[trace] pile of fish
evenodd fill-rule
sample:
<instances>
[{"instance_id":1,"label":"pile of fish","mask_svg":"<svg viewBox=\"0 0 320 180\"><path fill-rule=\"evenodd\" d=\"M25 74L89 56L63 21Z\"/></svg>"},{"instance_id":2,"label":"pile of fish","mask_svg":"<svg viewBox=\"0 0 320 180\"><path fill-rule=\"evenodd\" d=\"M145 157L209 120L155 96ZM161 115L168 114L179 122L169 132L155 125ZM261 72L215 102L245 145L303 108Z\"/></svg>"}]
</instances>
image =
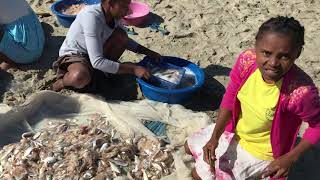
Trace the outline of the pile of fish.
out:
<instances>
[{"instance_id":1,"label":"pile of fish","mask_svg":"<svg viewBox=\"0 0 320 180\"><path fill-rule=\"evenodd\" d=\"M44 179L48 180L53 179L113 179L120 176L125 176L129 179L139 179L148 180L159 179L164 176L171 174L174 170L174 162L171 149L160 140L159 141L151 140L145 137L136 137L132 139L125 139L110 125L105 121L95 121L86 126L81 126L70 123L53 123L47 128L35 133L31 132L24 133L20 142L8 145L3 147L0 152L0 179Z\"/></svg>"},{"instance_id":2,"label":"pile of fish","mask_svg":"<svg viewBox=\"0 0 320 180\"><path fill-rule=\"evenodd\" d=\"M82 3L78 4L74 4L69 6L64 6L66 7L62 8L61 12L64 14L73 15L77 15L81 10L87 6L86 4Z\"/></svg>"},{"instance_id":3,"label":"pile of fish","mask_svg":"<svg viewBox=\"0 0 320 180\"><path fill-rule=\"evenodd\" d=\"M183 75L179 70L175 69L160 69L156 71L152 74L155 76L162 79L167 81L171 83L178 84L179 84L180 81Z\"/></svg>"}]
</instances>

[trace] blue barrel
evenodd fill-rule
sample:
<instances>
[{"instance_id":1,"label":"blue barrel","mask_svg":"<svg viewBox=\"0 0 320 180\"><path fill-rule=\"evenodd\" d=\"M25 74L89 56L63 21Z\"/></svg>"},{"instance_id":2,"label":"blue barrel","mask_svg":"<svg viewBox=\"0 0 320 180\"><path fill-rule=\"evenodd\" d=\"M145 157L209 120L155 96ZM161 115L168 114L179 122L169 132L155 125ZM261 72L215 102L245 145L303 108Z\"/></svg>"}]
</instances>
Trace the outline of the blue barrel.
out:
<instances>
[{"instance_id":1,"label":"blue barrel","mask_svg":"<svg viewBox=\"0 0 320 180\"><path fill-rule=\"evenodd\" d=\"M176 57L165 56L162 60L163 62L167 62L176 65L176 66L188 68L190 70L195 74L196 81L194 85L189 87L178 89L165 89L163 88L157 87L143 80L144 79L137 78L137 81L144 96L145 97L152 100L172 104L180 104L188 100L194 92L200 88L204 83L204 79L205 79L203 70L195 64L187 60ZM147 56L139 64L142 66L144 66L148 60L149 62L150 60Z\"/></svg>"}]
</instances>

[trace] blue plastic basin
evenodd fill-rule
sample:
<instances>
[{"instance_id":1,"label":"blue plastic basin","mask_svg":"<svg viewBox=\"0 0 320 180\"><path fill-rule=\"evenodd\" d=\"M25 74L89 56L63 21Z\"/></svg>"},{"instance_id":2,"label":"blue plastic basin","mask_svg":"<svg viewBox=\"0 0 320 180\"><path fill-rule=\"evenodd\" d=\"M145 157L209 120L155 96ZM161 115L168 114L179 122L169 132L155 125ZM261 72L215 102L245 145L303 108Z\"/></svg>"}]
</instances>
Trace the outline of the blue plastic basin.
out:
<instances>
[{"instance_id":1,"label":"blue plastic basin","mask_svg":"<svg viewBox=\"0 0 320 180\"><path fill-rule=\"evenodd\" d=\"M60 25L61 25L64 27L69 28L74 20L75 20L76 16L77 15L73 15L63 14L61 13L61 9L66 6L70 6L71 5L84 3L90 5L100 3L100 0L61 0L52 4L51 9L51 10L57 17L57 19Z\"/></svg>"},{"instance_id":2,"label":"blue plastic basin","mask_svg":"<svg viewBox=\"0 0 320 180\"><path fill-rule=\"evenodd\" d=\"M156 101L163 102L171 104L180 104L184 102L190 98L192 94L204 84L204 73L202 69L193 63L182 58L166 56L162 58L163 62L167 62L173 64L177 66L188 68L190 70L195 74L196 78L195 84L191 86L185 88L177 89L166 89L158 87L155 86L149 83L142 79L138 78L137 77L137 81L144 96L149 99ZM139 61L139 65L144 66L150 59L146 56L140 63Z\"/></svg>"}]
</instances>

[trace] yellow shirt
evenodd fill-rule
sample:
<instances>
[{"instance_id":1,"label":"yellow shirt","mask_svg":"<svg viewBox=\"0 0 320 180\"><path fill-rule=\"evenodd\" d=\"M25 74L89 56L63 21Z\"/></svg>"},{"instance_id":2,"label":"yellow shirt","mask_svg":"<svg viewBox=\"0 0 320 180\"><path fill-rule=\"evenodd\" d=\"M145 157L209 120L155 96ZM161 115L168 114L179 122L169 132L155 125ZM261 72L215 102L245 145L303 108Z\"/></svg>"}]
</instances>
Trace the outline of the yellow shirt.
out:
<instances>
[{"instance_id":1,"label":"yellow shirt","mask_svg":"<svg viewBox=\"0 0 320 180\"><path fill-rule=\"evenodd\" d=\"M242 87L238 93L237 98L239 99L241 106L241 111L236 129L236 134L240 137L239 143L241 147L257 158L263 160L273 160L272 148L271 147L270 136L271 128L276 106L279 98L282 81L282 79L274 84L269 84L264 81L261 73L258 68L248 79Z\"/></svg>"}]
</instances>

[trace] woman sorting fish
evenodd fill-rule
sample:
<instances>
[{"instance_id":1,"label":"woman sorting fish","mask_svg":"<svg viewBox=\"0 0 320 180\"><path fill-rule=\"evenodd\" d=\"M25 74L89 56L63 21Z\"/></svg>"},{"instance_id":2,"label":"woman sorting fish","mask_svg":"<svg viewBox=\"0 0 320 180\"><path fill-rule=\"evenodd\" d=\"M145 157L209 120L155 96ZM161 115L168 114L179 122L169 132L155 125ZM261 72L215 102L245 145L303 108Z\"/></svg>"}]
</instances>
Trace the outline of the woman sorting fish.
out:
<instances>
[{"instance_id":1,"label":"woman sorting fish","mask_svg":"<svg viewBox=\"0 0 320 180\"><path fill-rule=\"evenodd\" d=\"M81 90L91 89L103 74L130 74L148 79L150 76L150 72L145 68L133 63L123 63L117 62L125 50L129 50L133 52L146 55L155 60L159 60L161 55L137 43L128 37L121 23L121 19L128 14L129 8L130 0L102 0L100 4L92 5L88 6L81 10L72 24L62 45L59 52L59 59L53 63L53 67L57 72L57 79L51 88L55 91L59 91L65 88L73 88Z\"/></svg>"}]
</instances>

